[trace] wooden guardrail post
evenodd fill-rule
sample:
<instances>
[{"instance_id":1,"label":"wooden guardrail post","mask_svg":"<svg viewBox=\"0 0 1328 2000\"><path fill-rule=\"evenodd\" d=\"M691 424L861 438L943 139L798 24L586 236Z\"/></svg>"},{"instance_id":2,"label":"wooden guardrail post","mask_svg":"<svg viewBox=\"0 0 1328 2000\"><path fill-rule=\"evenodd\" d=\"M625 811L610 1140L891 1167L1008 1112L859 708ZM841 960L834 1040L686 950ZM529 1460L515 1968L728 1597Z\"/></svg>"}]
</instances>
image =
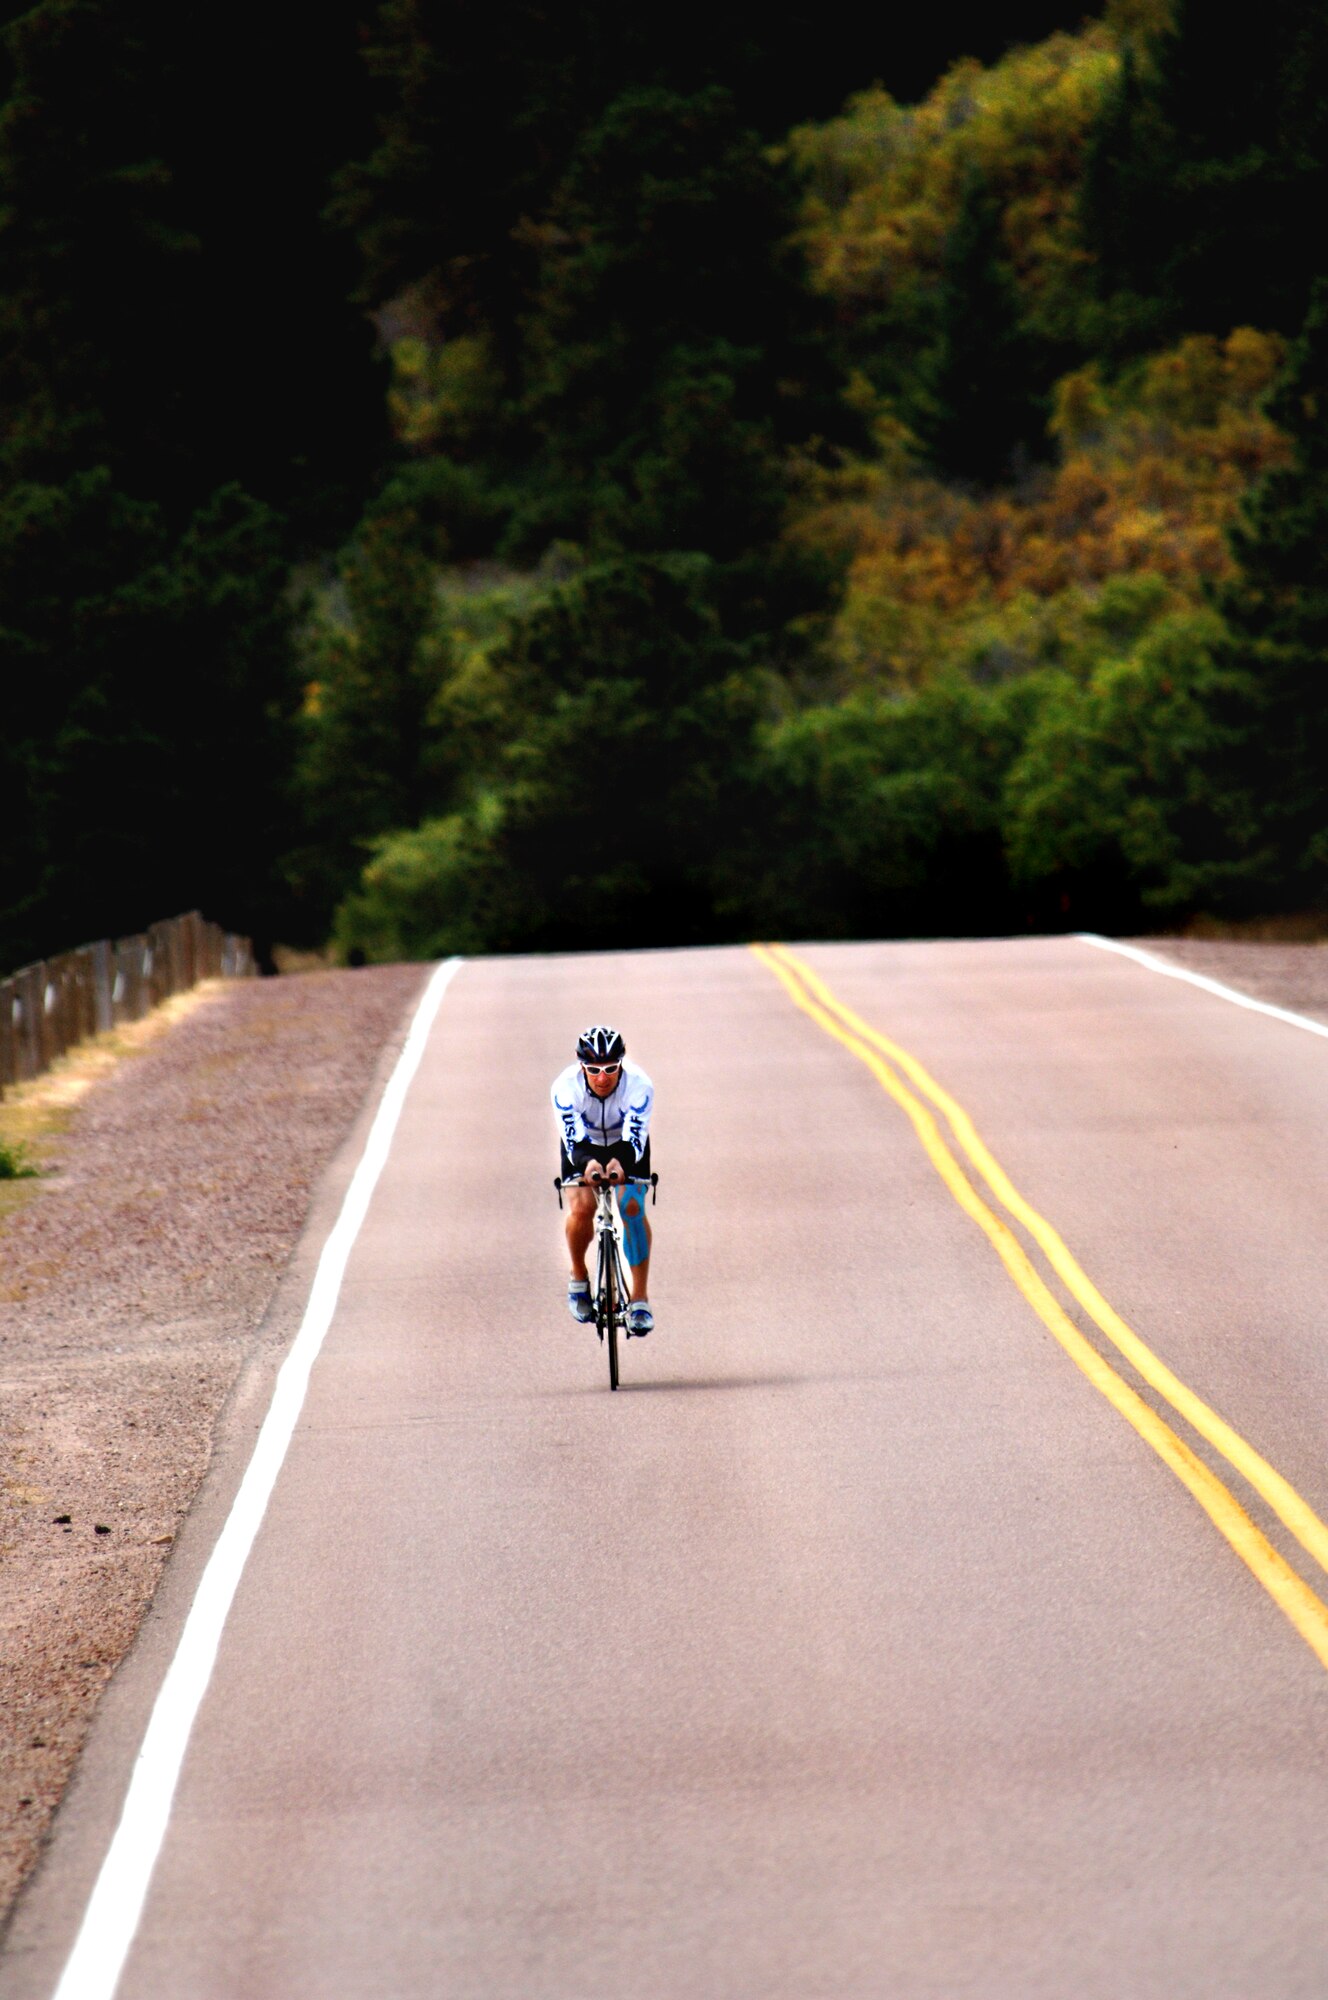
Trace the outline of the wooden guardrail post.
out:
<instances>
[{"instance_id":1,"label":"wooden guardrail post","mask_svg":"<svg viewBox=\"0 0 1328 2000\"><path fill-rule=\"evenodd\" d=\"M0 1093L16 1080L14 1040L14 1016L17 1002L13 980L0 980Z\"/></svg>"},{"instance_id":2,"label":"wooden guardrail post","mask_svg":"<svg viewBox=\"0 0 1328 2000\"><path fill-rule=\"evenodd\" d=\"M114 949L109 940L100 940L89 948L91 963L93 1033L106 1033L114 1024L113 993L115 972Z\"/></svg>"},{"instance_id":3,"label":"wooden guardrail post","mask_svg":"<svg viewBox=\"0 0 1328 2000\"><path fill-rule=\"evenodd\" d=\"M164 1001L169 995L169 969L161 923L150 925L146 934L142 968L143 983L148 999L144 1012Z\"/></svg>"},{"instance_id":4,"label":"wooden guardrail post","mask_svg":"<svg viewBox=\"0 0 1328 2000\"><path fill-rule=\"evenodd\" d=\"M41 1060L41 1015L42 967L21 968L18 976L20 1007L19 1023L22 1036L21 1059L21 1075L26 1079L38 1074Z\"/></svg>"},{"instance_id":5,"label":"wooden guardrail post","mask_svg":"<svg viewBox=\"0 0 1328 2000\"><path fill-rule=\"evenodd\" d=\"M14 1073L14 1081L22 1081L27 1073L28 1056L25 1014L26 986L22 971L14 975L10 983L13 994L12 1025L11 1029Z\"/></svg>"},{"instance_id":6,"label":"wooden guardrail post","mask_svg":"<svg viewBox=\"0 0 1328 2000\"><path fill-rule=\"evenodd\" d=\"M195 910L150 926L146 934L112 941L104 939L19 970L0 982L0 1096L7 1086L33 1078L82 1041L125 1021L137 1021L163 1000L212 977L239 978L256 976L251 941L225 932Z\"/></svg>"},{"instance_id":7,"label":"wooden guardrail post","mask_svg":"<svg viewBox=\"0 0 1328 2000\"><path fill-rule=\"evenodd\" d=\"M37 1071L43 1071L50 1067L58 1053L55 1043L51 1018L55 995L51 984L49 963L43 962L34 969L33 982L37 1061Z\"/></svg>"}]
</instances>

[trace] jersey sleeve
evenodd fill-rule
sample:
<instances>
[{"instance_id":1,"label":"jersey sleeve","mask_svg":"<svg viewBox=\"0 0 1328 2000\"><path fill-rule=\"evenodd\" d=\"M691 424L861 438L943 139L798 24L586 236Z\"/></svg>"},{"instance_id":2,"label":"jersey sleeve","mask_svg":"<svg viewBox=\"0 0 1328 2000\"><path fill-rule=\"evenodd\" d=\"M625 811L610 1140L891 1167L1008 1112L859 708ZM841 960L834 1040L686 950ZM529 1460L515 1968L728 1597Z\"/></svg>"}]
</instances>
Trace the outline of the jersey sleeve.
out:
<instances>
[{"instance_id":1,"label":"jersey sleeve","mask_svg":"<svg viewBox=\"0 0 1328 2000\"><path fill-rule=\"evenodd\" d=\"M551 1090L551 1097L560 1132L561 1141L571 1160L576 1161L575 1148L587 1141L587 1130L575 1101L572 1072L564 1071L555 1081Z\"/></svg>"},{"instance_id":2,"label":"jersey sleeve","mask_svg":"<svg viewBox=\"0 0 1328 2000\"><path fill-rule=\"evenodd\" d=\"M647 1074L639 1070L630 1076L626 1105L623 1118L623 1137L633 1150L638 1164L642 1161L648 1139L654 1100L654 1086Z\"/></svg>"}]
</instances>

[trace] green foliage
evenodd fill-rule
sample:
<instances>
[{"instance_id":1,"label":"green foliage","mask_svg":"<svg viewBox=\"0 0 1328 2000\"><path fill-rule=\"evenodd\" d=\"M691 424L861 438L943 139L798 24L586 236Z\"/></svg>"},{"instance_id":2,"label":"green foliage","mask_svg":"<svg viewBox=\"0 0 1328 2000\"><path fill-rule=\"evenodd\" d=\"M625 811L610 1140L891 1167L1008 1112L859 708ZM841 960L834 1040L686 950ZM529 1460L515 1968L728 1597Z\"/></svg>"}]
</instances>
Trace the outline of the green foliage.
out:
<instances>
[{"instance_id":1,"label":"green foliage","mask_svg":"<svg viewBox=\"0 0 1328 2000\"><path fill-rule=\"evenodd\" d=\"M879 21L860 9L730 7L661 37L653 18L592 0L458 9L448 0L331 1L312 23L242 5L227 27L159 0L42 0L0 28L0 669L5 679L0 954L12 962L202 900L229 923L364 955L686 942L748 932L960 931L1328 901L1325 662L1328 657L1328 291L1313 292L1328 154L1328 17L1298 0L1273 0L1258 28L1184 0L1119 0L1071 33L1052 0Z\"/></svg>"},{"instance_id":2,"label":"green foliage","mask_svg":"<svg viewBox=\"0 0 1328 2000\"><path fill-rule=\"evenodd\" d=\"M939 681L906 701L863 692L838 703L796 713L762 731L759 762L752 772L751 836L742 842L724 870L727 907L737 924L770 934L892 936L931 932L940 920L948 931L991 931L1008 927L1012 909L1001 856L1000 790L1037 700L1037 683L1029 678L998 689L980 689L957 677Z\"/></svg>"},{"instance_id":3,"label":"green foliage","mask_svg":"<svg viewBox=\"0 0 1328 2000\"><path fill-rule=\"evenodd\" d=\"M476 755L469 793L456 811L380 845L336 921L340 945L374 955L392 937L484 938L490 949L566 948L598 941L619 945L693 941L715 935L713 871L730 833L732 797L755 719L755 684L741 652L725 635L714 599L715 568L699 557L628 558L592 568L549 590L470 673L442 690L440 711L458 720L469 709ZM509 718L501 741L490 734L495 705Z\"/></svg>"},{"instance_id":4,"label":"green foliage","mask_svg":"<svg viewBox=\"0 0 1328 2000\"><path fill-rule=\"evenodd\" d=\"M23 1142L11 1143L0 1140L0 1181L34 1178L40 1174L40 1169L31 1159L27 1146Z\"/></svg>"},{"instance_id":5,"label":"green foliage","mask_svg":"<svg viewBox=\"0 0 1328 2000\"><path fill-rule=\"evenodd\" d=\"M559 534L604 551L697 548L726 561L770 541L779 526L783 480L776 452L780 439L806 431L806 396L792 378L776 390L781 373L792 374L787 335L797 298L776 263L775 246L787 227L776 182L756 135L741 128L730 93L715 87L688 98L656 89L625 92L585 134L551 203L539 244L539 275L528 324L528 409L540 448L511 542L538 549Z\"/></svg>"},{"instance_id":6,"label":"green foliage","mask_svg":"<svg viewBox=\"0 0 1328 2000\"><path fill-rule=\"evenodd\" d=\"M290 559L350 524L383 426L368 327L346 304L349 259L318 222L331 166L359 143L351 10L335 0L310 24L242 1L219 36L213 17L150 0L39 0L5 27L0 154L0 638L6 724L0 758L8 834L0 858L0 962L11 963L200 903L233 926L270 938L282 910L275 857L287 843Z\"/></svg>"},{"instance_id":7,"label":"green foliage","mask_svg":"<svg viewBox=\"0 0 1328 2000\"><path fill-rule=\"evenodd\" d=\"M1224 341L1197 335L1106 382L1095 368L1074 371L1054 388L1052 427L1061 461L1009 489L979 494L923 476L888 450L815 481L793 531L814 546L836 552L845 566L843 591L825 640L841 686L915 687L939 673L959 669L984 681L1057 664L1083 675L1166 611L1203 603L1205 589L1233 569L1224 535L1253 479L1285 458L1287 442L1261 406L1282 361L1280 341L1238 328Z\"/></svg>"},{"instance_id":8,"label":"green foliage","mask_svg":"<svg viewBox=\"0 0 1328 2000\"><path fill-rule=\"evenodd\" d=\"M1174 892L1185 901L1240 915L1328 905L1328 778L1323 749L1328 733L1328 283L1320 279L1273 402L1273 411L1291 439L1292 456L1255 488L1232 539L1238 570L1217 598L1230 635L1220 653L1228 681L1212 715L1218 734L1205 762L1205 778L1223 801L1217 824L1187 841L1174 869Z\"/></svg>"},{"instance_id":9,"label":"green foliage","mask_svg":"<svg viewBox=\"0 0 1328 2000\"><path fill-rule=\"evenodd\" d=\"M285 863L314 936L325 923L366 842L420 819L432 801L430 750L425 736L429 710L447 667L446 641L436 630L433 568L419 548L419 524L414 514L379 512L368 520L342 566L339 591L324 598L305 635L305 688L298 724L297 790L307 840Z\"/></svg>"},{"instance_id":10,"label":"green foliage","mask_svg":"<svg viewBox=\"0 0 1328 2000\"><path fill-rule=\"evenodd\" d=\"M438 563L480 561L492 553L512 513L513 495L495 480L494 468L481 462L438 454L408 460L395 468L366 506L362 526L381 516L412 516L417 521L421 547Z\"/></svg>"},{"instance_id":11,"label":"green foliage","mask_svg":"<svg viewBox=\"0 0 1328 2000\"><path fill-rule=\"evenodd\" d=\"M1174 143L1159 106L1152 62L1136 40L1125 42L1119 70L1104 98L1087 147L1077 204L1081 233L1091 249L1091 292L1081 318L1086 345L1113 363L1124 354L1164 345L1168 331L1175 332L1175 313L1155 282L1168 253L1167 224L1160 210L1159 191L1175 172ZM1148 271L1142 289L1136 283Z\"/></svg>"},{"instance_id":12,"label":"green foliage","mask_svg":"<svg viewBox=\"0 0 1328 2000\"><path fill-rule=\"evenodd\" d=\"M425 820L418 828L377 839L355 889L340 903L333 927L333 942L343 959L382 962L482 953L521 933L510 871L503 864L501 844L505 810L496 794L486 791L473 800L466 811Z\"/></svg>"},{"instance_id":13,"label":"green foliage","mask_svg":"<svg viewBox=\"0 0 1328 2000\"><path fill-rule=\"evenodd\" d=\"M201 882L221 908L246 911L269 936L278 892L273 850L286 834L279 815L285 751L282 715L288 636L281 523L235 487L221 489L174 533L157 504L130 499L99 469L54 486L19 484L0 494L0 653L6 688L5 776L12 833L0 855L0 929L11 964L87 937L139 929L155 910L189 907ZM237 815L222 804L253 788L261 810Z\"/></svg>"},{"instance_id":14,"label":"green foliage","mask_svg":"<svg viewBox=\"0 0 1328 2000\"><path fill-rule=\"evenodd\" d=\"M1041 442L1046 425L1046 399L1039 394L1037 355L1023 324L1017 290L1006 259L1000 208L980 175L971 169L966 175L957 214L947 237L937 296L937 331L913 397L912 424L936 469L951 477L991 487L1010 477L1018 462Z\"/></svg>"},{"instance_id":15,"label":"green foliage","mask_svg":"<svg viewBox=\"0 0 1328 2000\"><path fill-rule=\"evenodd\" d=\"M568 139L522 240L520 342L502 350L471 321L399 355L400 434L424 456L408 476L450 493L465 462L507 521L505 547L533 554L559 534L579 543L589 566L523 603L471 596L470 629L449 610L451 649L426 724L453 763L419 831L383 838L339 920L343 949L640 941L788 928L830 934L1142 920L1232 895L1233 869L1263 897L1294 818L1308 856L1325 808L1286 728L1270 730L1283 833L1263 813L1268 772L1241 788L1240 769L1295 645L1263 628L1237 586L1228 535L1252 482L1272 478L1233 549L1252 579L1275 545L1290 566L1280 588L1310 622L1284 718L1315 715L1304 672L1325 652L1305 594L1317 526L1293 530L1279 467L1298 419L1284 396L1271 422L1262 405L1281 353L1277 337L1222 320L1208 251L1164 246L1187 145L1231 150L1245 114L1231 92L1208 108L1181 55L1195 43L1191 11L1146 2L982 68L961 63L915 108L869 91L827 125L796 130L787 154L805 189L798 246L832 314L812 342L772 245L782 194L729 92L651 79L611 93ZM560 782L606 734L642 773L643 841L605 840L591 780ZM703 599L716 663L690 686L675 651ZM841 417L827 417L826 356L855 371ZM1130 292L1149 258L1172 258L1168 290ZM1258 75L1288 74L1282 31ZM701 569L657 554L688 545L706 551ZM1304 895L1309 862L1285 876Z\"/></svg>"},{"instance_id":16,"label":"green foliage","mask_svg":"<svg viewBox=\"0 0 1328 2000\"><path fill-rule=\"evenodd\" d=\"M1132 928L1148 910L1174 914L1186 907L1176 867L1187 846L1211 843L1225 805L1206 777L1205 762L1222 732L1212 710L1228 681L1220 662L1224 630L1211 610L1172 614L1148 632L1129 654L1103 661L1084 683L1062 673L1050 677L1025 742L1005 777L1002 816L1011 877L1031 905L1030 914L1043 923L1090 921L1114 928Z\"/></svg>"},{"instance_id":17,"label":"green foliage","mask_svg":"<svg viewBox=\"0 0 1328 2000\"><path fill-rule=\"evenodd\" d=\"M501 406L505 385L489 339L470 333L437 345L415 334L398 340L392 350L393 379L387 402L396 435L408 449L472 451L503 421Z\"/></svg>"},{"instance_id":18,"label":"green foliage","mask_svg":"<svg viewBox=\"0 0 1328 2000\"><path fill-rule=\"evenodd\" d=\"M395 342L391 409L400 446L414 458L389 478L383 505L412 505L431 528L436 557L536 562L552 542L573 541L595 561L628 552L701 550L733 571L732 611L765 630L806 612L819 590L775 550L789 493L788 452L831 430L848 436L855 422L839 403L796 264L784 247L791 217L786 181L730 89L718 83L683 91L645 80L619 89L557 142L558 174L539 171L540 208L514 219L508 242L420 277L389 311L405 330ZM488 230L494 224L454 190L458 207L442 230ZM418 13L412 31L426 70L436 63ZM515 184L494 199L515 200Z\"/></svg>"},{"instance_id":19,"label":"green foliage","mask_svg":"<svg viewBox=\"0 0 1328 2000\"><path fill-rule=\"evenodd\" d=\"M804 191L799 235L816 286L833 304L835 321L826 331L849 366L857 368L906 414L918 403L920 361L925 372L948 315L954 339L977 334L952 322L964 288L999 292L999 338L1011 338L1008 287L1013 285L1020 329L1029 352L1018 368L1037 365L1042 389L1068 364L1090 288L1078 235L1077 209L1085 149L1120 66L1119 39L1107 26L1091 23L1083 31L1016 48L986 70L973 61L955 64L917 106L898 102L880 88L855 95L839 118L793 131L789 148ZM1037 453L1042 441L1036 418L1021 440Z\"/></svg>"},{"instance_id":20,"label":"green foliage","mask_svg":"<svg viewBox=\"0 0 1328 2000\"><path fill-rule=\"evenodd\" d=\"M1079 19L1075 7L1052 0L1018 0L999 11L978 3L896 16L883 39L878 21L858 6L820 7L798 0L774 10L751 0L672 17L664 33L655 14L598 0L574 0L554 10L533 0L495 0L487 7L460 10L442 0L383 0L371 16L365 39L367 63L377 86L377 141L338 175L336 216L356 237L363 264L362 296L373 306L427 290L442 314L448 338L481 324L494 330L513 328L528 279L525 225L544 216L582 136L624 92L656 89L688 98L715 85L733 94L741 124L774 143L798 120L824 118L876 75L903 100L921 93L960 54L996 59L1011 42L1035 40Z\"/></svg>"},{"instance_id":21,"label":"green foliage","mask_svg":"<svg viewBox=\"0 0 1328 2000\"><path fill-rule=\"evenodd\" d=\"M1317 235L1303 219L1322 212L1328 189L1328 15L1301 0L1268 0L1254 34L1246 17L1188 0L1174 0L1166 24L1132 42L1095 133L1080 206L1085 244L1094 261L1097 306L1086 327L1088 339L1111 358L1165 344L1188 332L1226 333L1233 325L1251 324L1292 334L1302 321L1321 258Z\"/></svg>"},{"instance_id":22,"label":"green foliage","mask_svg":"<svg viewBox=\"0 0 1328 2000\"><path fill-rule=\"evenodd\" d=\"M284 514L299 541L348 526L381 426L368 330L346 306L350 258L318 225L327 174L359 137L352 5L331 0L312 25L241 0L220 36L210 16L151 0L41 0L4 31L13 74L0 117L0 388L8 419L0 459L9 475L48 484L101 464L125 490L165 505L175 526L220 487L235 482Z\"/></svg>"},{"instance_id":23,"label":"green foliage","mask_svg":"<svg viewBox=\"0 0 1328 2000\"><path fill-rule=\"evenodd\" d=\"M957 622L949 664L979 684L1012 679L1046 669L1059 669L1081 685L1105 659L1120 657L1173 608L1173 596L1163 576L1145 570L1110 577L1098 588L1072 588L1045 597L1022 591L985 615Z\"/></svg>"}]
</instances>

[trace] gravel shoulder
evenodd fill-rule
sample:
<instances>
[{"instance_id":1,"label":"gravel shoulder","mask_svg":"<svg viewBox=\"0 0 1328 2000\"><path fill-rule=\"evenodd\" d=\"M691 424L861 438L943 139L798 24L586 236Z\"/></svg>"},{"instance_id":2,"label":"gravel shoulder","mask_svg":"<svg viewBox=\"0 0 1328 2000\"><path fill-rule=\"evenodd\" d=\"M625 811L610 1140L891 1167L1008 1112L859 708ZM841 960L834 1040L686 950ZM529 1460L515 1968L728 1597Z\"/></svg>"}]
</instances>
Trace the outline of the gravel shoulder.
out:
<instances>
[{"instance_id":1,"label":"gravel shoulder","mask_svg":"<svg viewBox=\"0 0 1328 2000\"><path fill-rule=\"evenodd\" d=\"M1313 943L1276 943L1259 941L1194 939L1171 937L1143 937L1127 940L1190 970L1231 986L1251 996L1328 1022L1328 941Z\"/></svg>"},{"instance_id":2,"label":"gravel shoulder","mask_svg":"<svg viewBox=\"0 0 1328 2000\"><path fill-rule=\"evenodd\" d=\"M209 986L146 1034L89 1055L49 1081L36 1107L0 1105L0 1118L29 1124L42 1179L0 1184L0 1736L0 1923L36 1859L102 1691L133 1639L209 1461L215 1427L304 1224L315 1183L353 1124L385 1049L403 1038L426 968L397 966Z\"/></svg>"}]
</instances>

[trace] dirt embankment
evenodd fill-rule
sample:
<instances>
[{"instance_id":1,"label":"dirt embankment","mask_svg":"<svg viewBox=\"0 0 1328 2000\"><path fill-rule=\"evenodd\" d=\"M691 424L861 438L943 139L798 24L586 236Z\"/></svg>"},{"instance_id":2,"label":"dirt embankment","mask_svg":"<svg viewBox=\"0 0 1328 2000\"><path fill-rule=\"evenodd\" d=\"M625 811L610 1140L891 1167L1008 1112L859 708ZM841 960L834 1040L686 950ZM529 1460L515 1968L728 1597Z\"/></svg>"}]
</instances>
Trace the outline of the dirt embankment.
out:
<instances>
[{"instance_id":1,"label":"dirt embankment","mask_svg":"<svg viewBox=\"0 0 1328 2000\"><path fill-rule=\"evenodd\" d=\"M79 1061L43 1086L45 1109L0 1105L0 1129L31 1123L46 1172L38 1182L1 1183L0 1226L0 1920L36 1856L102 1688L130 1643L209 1458L215 1423L306 1217L313 1184L356 1118L384 1047L403 1031L425 968L404 966L223 985L203 991L164 1032L148 1033L107 1069L104 1051L83 1057L84 1071L106 1070L66 1116L50 1116L50 1101L77 1097Z\"/></svg>"}]
</instances>

